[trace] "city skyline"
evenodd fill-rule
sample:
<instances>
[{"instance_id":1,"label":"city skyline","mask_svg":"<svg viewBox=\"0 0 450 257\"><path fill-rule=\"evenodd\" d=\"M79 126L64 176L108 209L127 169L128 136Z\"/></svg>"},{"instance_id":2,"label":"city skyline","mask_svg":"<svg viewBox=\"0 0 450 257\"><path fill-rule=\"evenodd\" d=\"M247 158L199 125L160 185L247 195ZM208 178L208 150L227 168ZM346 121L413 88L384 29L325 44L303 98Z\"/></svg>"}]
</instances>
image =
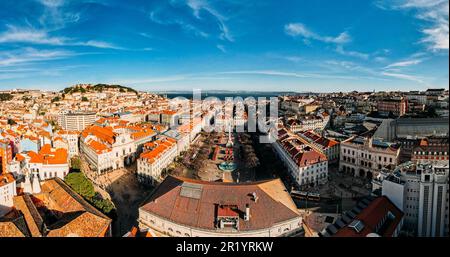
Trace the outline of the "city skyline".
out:
<instances>
[{"instance_id":1,"label":"city skyline","mask_svg":"<svg viewBox=\"0 0 450 257\"><path fill-rule=\"evenodd\" d=\"M36 0L17 3L3 1L0 5L0 90L19 88L59 90L76 83L101 83L120 84L147 91L200 89L205 90L220 89L227 90L316 92L418 90L441 87L446 88L448 84L448 0L354 1L292 1L282 6L275 1L256 2L244 1L149 1L92 1Z\"/></svg>"}]
</instances>

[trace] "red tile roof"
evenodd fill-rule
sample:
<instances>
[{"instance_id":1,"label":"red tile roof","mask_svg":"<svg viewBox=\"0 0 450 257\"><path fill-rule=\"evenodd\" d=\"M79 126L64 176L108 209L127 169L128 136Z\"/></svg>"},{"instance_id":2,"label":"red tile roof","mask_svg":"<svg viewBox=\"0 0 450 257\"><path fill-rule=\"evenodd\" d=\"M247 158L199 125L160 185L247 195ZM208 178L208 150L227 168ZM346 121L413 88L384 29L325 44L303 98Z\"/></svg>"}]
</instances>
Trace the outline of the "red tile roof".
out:
<instances>
[{"instance_id":1,"label":"red tile roof","mask_svg":"<svg viewBox=\"0 0 450 257\"><path fill-rule=\"evenodd\" d=\"M232 205L237 207L241 213L245 211L246 204L249 204L251 216L249 221L244 221L243 216L239 214L239 230L246 231L268 228L280 222L299 218L299 214L294 203L280 179L238 184L218 182L209 182L177 177L169 176L157 187L147 203L140 207L140 209L176 223L191 227L216 231L216 210L219 205ZM256 193L258 198L256 202L252 199L252 193ZM195 192L189 192L193 187ZM224 210L227 214L230 210Z\"/></svg>"},{"instance_id":2,"label":"red tile roof","mask_svg":"<svg viewBox=\"0 0 450 257\"><path fill-rule=\"evenodd\" d=\"M4 174L0 174L0 187L4 186L5 185L9 184L15 181L15 180L12 174L10 173L2 173Z\"/></svg>"},{"instance_id":3,"label":"red tile roof","mask_svg":"<svg viewBox=\"0 0 450 257\"><path fill-rule=\"evenodd\" d=\"M399 209L385 196L382 196L375 199L364 209L357 215L355 219L360 220L364 225L364 227L359 233L348 225L338 230L333 236L338 237L364 237L371 233L381 233L380 236L385 237L391 237L405 214ZM376 231L377 226L389 213L393 214L394 218L382 231Z\"/></svg>"},{"instance_id":4,"label":"red tile roof","mask_svg":"<svg viewBox=\"0 0 450 257\"><path fill-rule=\"evenodd\" d=\"M66 149L62 148L52 149L50 145L46 144L40 149L39 153L33 152L35 151L30 151L27 153L30 158L30 163L54 164L67 164L68 160L68 154Z\"/></svg>"},{"instance_id":5,"label":"red tile roof","mask_svg":"<svg viewBox=\"0 0 450 257\"><path fill-rule=\"evenodd\" d=\"M165 153L169 150L176 146L176 140L175 140L171 138L166 138L164 139L160 139L156 141L150 142L144 144L144 148L148 148L151 150L145 151L140 155L140 158L147 160L149 163L153 163Z\"/></svg>"}]
</instances>

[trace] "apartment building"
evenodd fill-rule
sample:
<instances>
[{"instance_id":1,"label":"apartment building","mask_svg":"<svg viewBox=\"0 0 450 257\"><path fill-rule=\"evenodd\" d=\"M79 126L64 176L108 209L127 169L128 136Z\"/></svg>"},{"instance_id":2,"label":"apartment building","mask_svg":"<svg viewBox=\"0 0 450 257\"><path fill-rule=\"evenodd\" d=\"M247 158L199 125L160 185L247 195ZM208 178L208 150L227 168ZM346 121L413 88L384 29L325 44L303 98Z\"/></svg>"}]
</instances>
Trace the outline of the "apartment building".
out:
<instances>
[{"instance_id":1,"label":"apartment building","mask_svg":"<svg viewBox=\"0 0 450 257\"><path fill-rule=\"evenodd\" d=\"M403 97L399 99L391 99L391 98L379 100L377 103L377 110L382 113L387 113L392 112L395 116L400 116L404 115L407 111L407 100Z\"/></svg>"},{"instance_id":2,"label":"apartment building","mask_svg":"<svg viewBox=\"0 0 450 257\"><path fill-rule=\"evenodd\" d=\"M355 176L371 178L377 175L381 171L383 167L390 165L397 165L398 163L400 152L400 148L398 145L372 138L368 138L360 136L355 136L341 142L340 147L340 155L339 170L349 173Z\"/></svg>"},{"instance_id":3,"label":"apartment building","mask_svg":"<svg viewBox=\"0 0 450 257\"><path fill-rule=\"evenodd\" d=\"M330 117L328 115L324 117L322 117L314 115L311 115L307 116L303 116L298 119L293 119L288 121L286 127L291 131L295 133L303 131L311 130L315 130L317 129L322 130L326 127L329 122Z\"/></svg>"},{"instance_id":4,"label":"apartment building","mask_svg":"<svg viewBox=\"0 0 450 257\"><path fill-rule=\"evenodd\" d=\"M79 132L75 131L72 131L60 130L55 133L55 136L60 138L67 144L67 148L69 156L69 158L79 155L79 145L78 147L79 141Z\"/></svg>"},{"instance_id":5,"label":"apartment building","mask_svg":"<svg viewBox=\"0 0 450 257\"><path fill-rule=\"evenodd\" d=\"M278 129L278 140L273 143L274 150L288 169L296 184L300 187L323 184L328 181L328 161L326 155L320 152L315 150L310 146L306 144L296 135L289 132L284 128Z\"/></svg>"},{"instance_id":6,"label":"apartment building","mask_svg":"<svg viewBox=\"0 0 450 257\"><path fill-rule=\"evenodd\" d=\"M63 179L69 173L69 169L68 154L66 149L62 148L52 148L50 144L46 144L38 152L30 151L25 153L21 153L16 155L16 160L21 164L18 166L22 167L22 171L20 173L26 176L34 175L36 174L40 181L49 179L57 177Z\"/></svg>"},{"instance_id":7,"label":"apartment building","mask_svg":"<svg viewBox=\"0 0 450 257\"><path fill-rule=\"evenodd\" d=\"M312 131L306 131L301 133L297 133L300 139L305 143L310 145L315 150L320 152L326 156L328 160L328 163L335 163L339 161L340 146L339 142L322 136Z\"/></svg>"},{"instance_id":8,"label":"apartment building","mask_svg":"<svg viewBox=\"0 0 450 257\"><path fill-rule=\"evenodd\" d=\"M5 214L10 211L13 206L13 197L17 194L16 191L16 181L11 173L0 173L0 217L1 217Z\"/></svg>"},{"instance_id":9,"label":"apartment building","mask_svg":"<svg viewBox=\"0 0 450 257\"><path fill-rule=\"evenodd\" d=\"M58 125L65 130L74 131L81 131L95 122L96 118L96 113L94 112L77 112L67 111L63 111L59 113L58 118Z\"/></svg>"},{"instance_id":10,"label":"apartment building","mask_svg":"<svg viewBox=\"0 0 450 257\"><path fill-rule=\"evenodd\" d=\"M130 164L136 160L136 152L137 146L136 142L141 142L140 137L133 137L133 135L127 127L123 126L117 126L113 127L109 126L102 127L100 126L94 125L87 128L81 133L80 142L80 151L85 154L86 159L94 170L101 173L120 168ZM147 132L150 138L153 133L151 132Z\"/></svg>"},{"instance_id":11,"label":"apartment building","mask_svg":"<svg viewBox=\"0 0 450 257\"><path fill-rule=\"evenodd\" d=\"M405 223L404 230L407 232L417 236L431 237L440 236L449 236L449 182L448 178L449 172L449 165L435 165L431 164L407 162L400 165L393 172L382 179L382 195L386 196L394 202L405 214Z\"/></svg>"},{"instance_id":12,"label":"apartment building","mask_svg":"<svg viewBox=\"0 0 450 257\"><path fill-rule=\"evenodd\" d=\"M5 139L1 139L0 142L0 174L8 172L7 171L8 165L12 160L12 147L9 140Z\"/></svg>"},{"instance_id":13,"label":"apartment building","mask_svg":"<svg viewBox=\"0 0 450 257\"><path fill-rule=\"evenodd\" d=\"M449 137L429 137L421 139L419 145L418 145L412 149L412 154L411 159L413 162L420 163L444 164L449 163Z\"/></svg>"},{"instance_id":14,"label":"apartment building","mask_svg":"<svg viewBox=\"0 0 450 257\"><path fill-rule=\"evenodd\" d=\"M162 171L172 163L174 159L177 155L177 143L175 139L168 137L163 137L155 141L146 143L144 146L144 152L140 156L137 162L137 169L138 179L141 183L146 184L153 184L161 180L161 175Z\"/></svg>"},{"instance_id":15,"label":"apartment building","mask_svg":"<svg viewBox=\"0 0 450 257\"><path fill-rule=\"evenodd\" d=\"M300 112L304 110L304 106L313 102L314 102L314 99L310 98L299 98L295 99L287 99L281 102L280 106L282 110L287 110L295 112Z\"/></svg>"}]
</instances>

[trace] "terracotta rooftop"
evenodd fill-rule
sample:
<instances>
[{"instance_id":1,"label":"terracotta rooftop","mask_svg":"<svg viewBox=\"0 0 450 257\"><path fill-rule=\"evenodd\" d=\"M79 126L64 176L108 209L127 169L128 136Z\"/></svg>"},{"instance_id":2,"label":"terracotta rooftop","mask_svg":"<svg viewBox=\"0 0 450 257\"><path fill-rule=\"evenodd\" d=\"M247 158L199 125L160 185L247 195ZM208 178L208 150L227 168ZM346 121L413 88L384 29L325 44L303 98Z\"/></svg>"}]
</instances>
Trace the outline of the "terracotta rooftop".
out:
<instances>
[{"instance_id":1,"label":"terracotta rooftop","mask_svg":"<svg viewBox=\"0 0 450 257\"><path fill-rule=\"evenodd\" d=\"M15 181L15 180L12 174L10 173L2 173L4 174L0 174L0 187L4 186L5 185L9 184Z\"/></svg>"},{"instance_id":2,"label":"terracotta rooftop","mask_svg":"<svg viewBox=\"0 0 450 257\"><path fill-rule=\"evenodd\" d=\"M108 146L104 144L93 139L91 139L86 142L88 146L89 146L98 154L111 151L112 149Z\"/></svg>"},{"instance_id":3,"label":"terracotta rooftop","mask_svg":"<svg viewBox=\"0 0 450 257\"><path fill-rule=\"evenodd\" d=\"M46 143L37 154L35 151L30 151L27 153L30 158L30 163L54 164L67 164L67 160L68 156L67 150L63 148L52 149L50 145Z\"/></svg>"},{"instance_id":4,"label":"terracotta rooftop","mask_svg":"<svg viewBox=\"0 0 450 257\"><path fill-rule=\"evenodd\" d=\"M16 210L12 210L12 211L8 213L4 216L0 218L0 237L23 237L30 236L24 217L24 216L20 215L18 211Z\"/></svg>"},{"instance_id":5,"label":"terracotta rooftop","mask_svg":"<svg viewBox=\"0 0 450 257\"><path fill-rule=\"evenodd\" d=\"M169 176L158 186L145 204L140 209L176 223L191 227L210 230L216 230L216 211L219 206L235 206L237 214L239 212L239 230L244 231L262 229L271 227L277 223L293 219L298 218L299 214L295 204L280 179L246 183L239 183L209 182ZM246 204L249 204L251 216L249 221L244 221L243 213L245 212ZM252 195L255 192L257 199L255 202Z\"/></svg>"},{"instance_id":6,"label":"terracotta rooftop","mask_svg":"<svg viewBox=\"0 0 450 257\"><path fill-rule=\"evenodd\" d=\"M144 148L151 149L147 151L144 151L140 156L140 158L144 159L151 163L153 163L159 158L166 152L172 148L176 146L176 140L175 140L171 138L165 138L164 140L160 139L155 141L144 144Z\"/></svg>"},{"instance_id":7,"label":"terracotta rooftop","mask_svg":"<svg viewBox=\"0 0 450 257\"><path fill-rule=\"evenodd\" d=\"M93 135L101 140L106 142L112 145L115 141L114 136L115 138L115 133L113 132L113 128L109 126L103 127L94 125L87 128L81 133L82 137L86 138L89 135Z\"/></svg>"},{"instance_id":8,"label":"terracotta rooftop","mask_svg":"<svg viewBox=\"0 0 450 257\"><path fill-rule=\"evenodd\" d=\"M14 204L14 208L22 214L24 218L29 231L32 237L41 237L45 229L45 225L42 218L39 213L33 202L28 194L24 194L26 195L15 196L13 199Z\"/></svg>"},{"instance_id":9,"label":"terracotta rooftop","mask_svg":"<svg viewBox=\"0 0 450 257\"><path fill-rule=\"evenodd\" d=\"M333 236L336 237L364 237L372 233L376 233L383 237L391 237L405 214L399 209L385 196L382 196L375 199L365 208L356 216L355 220L360 221L363 226L361 231L357 232L354 228L349 227L348 225L338 230Z\"/></svg>"},{"instance_id":10,"label":"terracotta rooftop","mask_svg":"<svg viewBox=\"0 0 450 257\"><path fill-rule=\"evenodd\" d=\"M14 206L17 211L24 219L30 235L34 237L44 236L51 237L75 236L84 237L89 237L104 236L109 229L111 223L110 219L92 206L76 193L59 178L55 178L46 181L42 184L41 193L33 195L26 194L14 197ZM10 227L13 225L9 224L6 226ZM50 214L51 219L47 218Z\"/></svg>"},{"instance_id":11,"label":"terracotta rooftop","mask_svg":"<svg viewBox=\"0 0 450 257\"><path fill-rule=\"evenodd\" d=\"M290 156L295 163L300 167L302 167L322 162L327 161L327 157L323 154L315 150L301 141L298 135L289 134L284 128L278 131L278 141L281 146Z\"/></svg>"}]
</instances>

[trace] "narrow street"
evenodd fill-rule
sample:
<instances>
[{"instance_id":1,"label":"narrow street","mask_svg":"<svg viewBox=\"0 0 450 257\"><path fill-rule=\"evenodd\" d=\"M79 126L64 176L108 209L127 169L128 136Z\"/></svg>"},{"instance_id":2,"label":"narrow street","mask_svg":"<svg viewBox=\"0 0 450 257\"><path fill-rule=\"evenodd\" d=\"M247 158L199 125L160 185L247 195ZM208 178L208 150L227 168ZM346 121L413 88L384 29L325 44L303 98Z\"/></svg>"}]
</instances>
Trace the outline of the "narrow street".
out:
<instances>
[{"instance_id":1,"label":"narrow street","mask_svg":"<svg viewBox=\"0 0 450 257\"><path fill-rule=\"evenodd\" d=\"M137 225L138 213L139 206L151 192L152 188L146 188L140 185L135 175L136 164L134 164L129 167L119 169L103 174L99 175L95 172L91 170L87 162L82 157L81 159L82 171L93 183L95 191L100 193L104 199L108 199L111 200L116 208L116 218L113 222L113 236L121 236L130 230L135 225Z\"/></svg>"}]
</instances>

